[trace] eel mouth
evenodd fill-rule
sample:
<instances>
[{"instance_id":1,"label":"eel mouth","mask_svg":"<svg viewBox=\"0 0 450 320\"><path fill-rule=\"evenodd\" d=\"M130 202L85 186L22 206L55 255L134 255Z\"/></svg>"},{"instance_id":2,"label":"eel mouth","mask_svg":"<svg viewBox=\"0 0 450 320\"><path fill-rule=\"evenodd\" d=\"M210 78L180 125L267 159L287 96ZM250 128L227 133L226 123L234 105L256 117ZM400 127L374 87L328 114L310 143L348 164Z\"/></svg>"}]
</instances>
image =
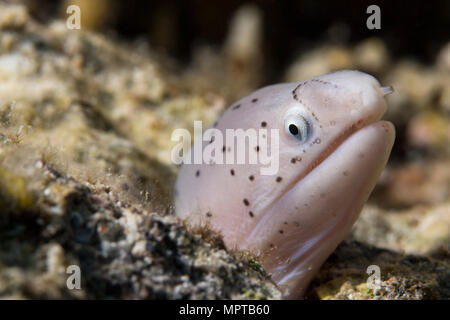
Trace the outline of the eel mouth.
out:
<instances>
[{"instance_id":1,"label":"eel mouth","mask_svg":"<svg viewBox=\"0 0 450 320\"><path fill-rule=\"evenodd\" d=\"M368 116L360 119L356 121L346 128L342 133L337 136L335 140L331 142L329 146L318 155L307 167L298 178L293 181L293 185L294 185L315 169L318 166L326 159L345 141L351 136L361 129L377 122L381 119L381 115L376 117L372 116ZM288 190L293 186L288 186L287 190Z\"/></svg>"},{"instance_id":2,"label":"eel mouth","mask_svg":"<svg viewBox=\"0 0 450 320\"><path fill-rule=\"evenodd\" d=\"M269 218L268 214L284 197L288 195L290 191L295 189L297 185L309 175L313 173L315 168L326 162L329 157L340 149L340 147L344 146L347 140L366 129L368 129L381 123L386 121L382 121L381 118L383 113L367 115L367 117L361 118L350 125L339 134L328 147L324 150L314 159L311 162L305 169L300 172L298 176L293 179L272 202L268 205L260 216L260 219L255 223L257 224L252 232L248 236L246 240L247 244L252 243L255 236L260 228Z\"/></svg>"},{"instance_id":3,"label":"eel mouth","mask_svg":"<svg viewBox=\"0 0 450 320\"><path fill-rule=\"evenodd\" d=\"M356 121L349 126L340 134L336 138L325 150L321 152L315 160L311 162L308 166L296 180L290 185L285 190L289 190L297 183L316 168L318 166L327 158L347 139L358 131L368 126L376 123L380 121L385 112L385 108L384 110L377 112L372 113ZM379 89L383 97L390 94L394 92L393 86L380 86Z\"/></svg>"},{"instance_id":4,"label":"eel mouth","mask_svg":"<svg viewBox=\"0 0 450 320\"><path fill-rule=\"evenodd\" d=\"M331 142L329 146L318 155L293 181L288 184L280 195L269 205L265 211L265 213L269 212L271 208L275 206L292 188L308 175L338 149L346 140L359 131L364 128L379 122L384 112L379 113L371 114L365 117L361 118L353 123L345 129Z\"/></svg>"}]
</instances>

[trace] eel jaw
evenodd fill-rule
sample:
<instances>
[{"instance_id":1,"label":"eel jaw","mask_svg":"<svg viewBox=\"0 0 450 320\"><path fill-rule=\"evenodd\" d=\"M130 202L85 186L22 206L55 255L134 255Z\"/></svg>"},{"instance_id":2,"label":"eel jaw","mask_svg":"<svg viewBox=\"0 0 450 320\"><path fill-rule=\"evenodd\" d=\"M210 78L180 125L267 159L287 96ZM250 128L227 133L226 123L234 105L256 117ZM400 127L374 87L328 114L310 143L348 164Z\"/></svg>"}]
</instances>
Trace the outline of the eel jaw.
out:
<instances>
[{"instance_id":1,"label":"eel jaw","mask_svg":"<svg viewBox=\"0 0 450 320\"><path fill-rule=\"evenodd\" d=\"M384 112L384 109L382 113L375 113L359 119L343 130L341 134L332 141L328 147L324 150L314 159L306 167L294 180L285 186L283 192L268 205L262 216L266 215L276 204L281 199L296 185L309 174L318 166L325 160L345 141L359 130L369 125L374 123L379 120L382 116Z\"/></svg>"},{"instance_id":2,"label":"eel jaw","mask_svg":"<svg viewBox=\"0 0 450 320\"><path fill-rule=\"evenodd\" d=\"M264 250L274 243L277 247L262 256L262 264L283 291L284 297L290 299L302 297L311 279L326 259L347 235L359 215L360 211L374 187L388 159L395 137L393 124L385 121L378 121L365 126L352 134L346 139L301 180L285 193L263 217L246 240L244 247L250 250ZM283 234L279 233L280 228L284 230ZM299 227L292 225L293 220ZM286 220L289 225L283 225Z\"/></svg>"}]
</instances>

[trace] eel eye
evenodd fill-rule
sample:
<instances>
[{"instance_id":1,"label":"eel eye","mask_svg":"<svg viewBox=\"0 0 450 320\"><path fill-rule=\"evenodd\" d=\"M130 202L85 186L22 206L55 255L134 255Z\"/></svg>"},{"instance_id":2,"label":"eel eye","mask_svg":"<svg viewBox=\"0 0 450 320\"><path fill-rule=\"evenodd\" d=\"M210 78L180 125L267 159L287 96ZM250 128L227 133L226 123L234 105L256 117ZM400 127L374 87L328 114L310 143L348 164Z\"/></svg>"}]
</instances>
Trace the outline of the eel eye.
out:
<instances>
[{"instance_id":1,"label":"eel eye","mask_svg":"<svg viewBox=\"0 0 450 320\"><path fill-rule=\"evenodd\" d=\"M305 142L308 138L310 134L311 128L309 121L299 112L301 110L289 110L285 116L284 125L286 133L290 136L301 142Z\"/></svg>"}]
</instances>

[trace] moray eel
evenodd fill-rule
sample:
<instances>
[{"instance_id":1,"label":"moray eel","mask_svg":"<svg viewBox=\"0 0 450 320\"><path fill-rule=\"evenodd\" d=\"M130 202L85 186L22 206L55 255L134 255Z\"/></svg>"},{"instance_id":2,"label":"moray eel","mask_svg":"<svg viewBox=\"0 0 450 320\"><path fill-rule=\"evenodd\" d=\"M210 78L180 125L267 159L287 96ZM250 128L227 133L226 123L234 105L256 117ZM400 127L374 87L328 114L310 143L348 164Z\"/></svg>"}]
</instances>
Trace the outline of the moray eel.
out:
<instances>
[{"instance_id":1,"label":"moray eel","mask_svg":"<svg viewBox=\"0 0 450 320\"><path fill-rule=\"evenodd\" d=\"M264 152L275 154L279 166L275 172L262 172L261 167L268 168L268 162L252 164L217 163L213 161L201 164L184 164L179 173L175 188L175 214L194 225L206 224L221 233L227 247L242 250L249 250L258 256L264 268L270 273L286 299L302 298L309 283L325 260L350 231L385 166L395 139L395 130L390 122L380 120L386 109L385 95L392 92L392 87L384 87L372 76L358 71L343 70L298 82L272 85L258 90L231 105L218 120L213 127L225 136L226 129L254 129L261 134L257 143L272 140ZM202 147L217 142L223 155L233 152L234 140L203 138ZM246 140L247 157L254 148L258 156L264 151L262 145L253 146ZM270 131L279 132L278 136L271 136Z\"/></svg>"}]
</instances>

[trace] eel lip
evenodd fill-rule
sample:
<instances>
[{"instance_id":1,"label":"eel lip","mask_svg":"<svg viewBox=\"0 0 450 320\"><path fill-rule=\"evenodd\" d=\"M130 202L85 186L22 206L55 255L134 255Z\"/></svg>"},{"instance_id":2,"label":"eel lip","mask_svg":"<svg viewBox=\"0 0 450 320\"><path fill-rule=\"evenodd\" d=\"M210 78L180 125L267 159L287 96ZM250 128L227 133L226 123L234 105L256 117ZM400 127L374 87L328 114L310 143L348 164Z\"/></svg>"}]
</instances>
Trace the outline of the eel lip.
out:
<instances>
[{"instance_id":1,"label":"eel lip","mask_svg":"<svg viewBox=\"0 0 450 320\"><path fill-rule=\"evenodd\" d=\"M329 156L346 140L351 136L361 129L370 125L376 123L380 121L385 111L385 108L382 112L374 113L370 114L363 118L361 118L353 123L338 136L330 145L327 149L322 152L318 156L307 168L304 172L293 184L297 183L297 182L303 178L313 170ZM383 86L378 88L383 96L390 94L394 92L394 88L391 86Z\"/></svg>"},{"instance_id":2,"label":"eel lip","mask_svg":"<svg viewBox=\"0 0 450 320\"><path fill-rule=\"evenodd\" d=\"M312 171L318 166L327 158L347 139L358 131L372 124L379 122L382 114L375 117L372 115L360 119L353 123L338 136L330 145L330 146L320 153L315 160L314 159L311 163L300 176L285 189L288 190Z\"/></svg>"}]
</instances>

